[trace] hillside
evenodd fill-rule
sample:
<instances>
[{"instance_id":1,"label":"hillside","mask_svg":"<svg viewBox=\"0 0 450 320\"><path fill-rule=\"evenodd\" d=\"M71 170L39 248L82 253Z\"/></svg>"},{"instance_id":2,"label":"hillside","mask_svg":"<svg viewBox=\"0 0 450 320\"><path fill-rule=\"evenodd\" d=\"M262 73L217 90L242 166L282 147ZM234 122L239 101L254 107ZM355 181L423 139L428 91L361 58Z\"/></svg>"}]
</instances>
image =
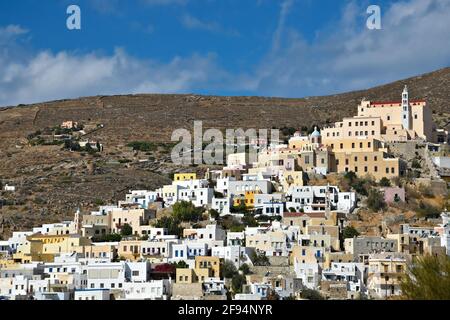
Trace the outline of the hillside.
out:
<instances>
[{"instance_id":1,"label":"hillside","mask_svg":"<svg viewBox=\"0 0 450 320\"><path fill-rule=\"evenodd\" d=\"M102 203L112 202L122 198L128 188L154 188L168 182L170 172L184 168L173 168L167 161L171 132L177 128L191 128L194 120L203 120L203 128L273 128L310 126L314 124L323 125L355 114L357 105L362 98L373 100L399 100L404 85L408 85L411 99L425 99L433 111L434 120L441 126L450 121L450 67L427 74L366 90L330 96L293 99L254 97L225 97L190 95L137 95L89 97L72 100L56 101L16 107L0 108L0 180L17 186L18 190L15 195L3 194L3 198L11 202L0 210L0 226L6 232L40 223L57 221L63 218L71 218L77 206L87 211ZM60 146L29 146L27 135L42 129L59 125L66 120L70 120L104 126L88 136L93 139L100 140L105 146L105 152L95 156L86 154L63 151ZM135 140L159 143L157 150L148 154L132 152L125 144ZM146 157L152 160L147 162L138 162ZM189 169L201 171L206 168L198 167ZM127 162L117 163L121 159Z\"/></svg>"}]
</instances>

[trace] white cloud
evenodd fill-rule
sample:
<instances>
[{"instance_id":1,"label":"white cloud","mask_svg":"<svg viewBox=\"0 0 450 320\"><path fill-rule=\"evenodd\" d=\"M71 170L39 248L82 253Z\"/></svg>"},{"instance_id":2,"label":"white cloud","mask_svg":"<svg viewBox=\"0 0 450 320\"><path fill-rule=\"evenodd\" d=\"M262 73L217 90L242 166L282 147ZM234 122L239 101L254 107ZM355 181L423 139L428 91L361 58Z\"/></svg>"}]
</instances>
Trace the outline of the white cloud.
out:
<instances>
[{"instance_id":1,"label":"white cloud","mask_svg":"<svg viewBox=\"0 0 450 320\"><path fill-rule=\"evenodd\" d=\"M25 29L18 25L9 25L5 27L0 27L0 44L16 39L16 38L29 32L27 29Z\"/></svg>"},{"instance_id":2,"label":"white cloud","mask_svg":"<svg viewBox=\"0 0 450 320\"><path fill-rule=\"evenodd\" d=\"M181 22L184 27L188 29L199 30L204 30L210 32L223 34L233 36L239 36L239 32L235 30L228 30L226 29L216 22L209 22L203 21L189 14L184 14L181 18Z\"/></svg>"},{"instance_id":3,"label":"white cloud","mask_svg":"<svg viewBox=\"0 0 450 320\"><path fill-rule=\"evenodd\" d=\"M117 49L113 55L86 54L82 55L69 52L56 52L44 51L34 53L27 49L20 50L22 35L28 36L27 31L19 26L0 27L0 106L101 94L142 93L170 93L205 92L211 93L234 92L260 95L297 96L330 94L357 89L362 89L444 67L450 65L450 43L447 39L450 28L450 0L413 0L398 2L388 7L382 7L382 30L369 30L365 28L366 9L355 1L348 1L338 24L330 25L318 31L315 40L307 40L297 31L289 27L290 0L286 0L280 9L279 22L273 34L273 42L268 44L267 55L239 73L230 74L218 65L215 54L194 55L185 57L175 57L167 62L138 59L127 54L125 50ZM204 22L190 19L192 27L208 27Z\"/></svg>"},{"instance_id":4,"label":"white cloud","mask_svg":"<svg viewBox=\"0 0 450 320\"><path fill-rule=\"evenodd\" d=\"M279 50L274 54L268 54L254 73L255 77L249 89L263 94L287 96L320 95L365 88L445 67L450 64L450 42L447 41L450 28L450 0L411 0L396 3L389 7L382 7L382 20L383 30L369 30L365 28L365 15L366 8L350 0L342 13L340 24L327 27L329 34L321 35L313 41L307 41L296 31L285 27L286 5L281 8L278 28L274 34L274 48ZM286 46L278 46L283 36ZM285 28L285 32L278 31Z\"/></svg>"},{"instance_id":5,"label":"white cloud","mask_svg":"<svg viewBox=\"0 0 450 320\"><path fill-rule=\"evenodd\" d=\"M295 1L291 0L284 0L281 4L280 16L279 17L277 28L274 34L272 45L272 49L274 53L275 52L279 50L281 44L282 36L283 35L287 17Z\"/></svg>"},{"instance_id":6,"label":"white cloud","mask_svg":"<svg viewBox=\"0 0 450 320\"><path fill-rule=\"evenodd\" d=\"M74 98L82 96L136 93L158 93L189 92L215 86L216 82L228 76L215 65L215 56L211 54L203 56L198 55L182 58L177 56L167 63L163 63L150 60L141 60L130 56L122 49L117 49L112 56L104 56L95 54L75 55L68 52L53 53L49 51L40 52L25 61L15 59L0 53L0 106L38 102L66 98Z\"/></svg>"}]
</instances>

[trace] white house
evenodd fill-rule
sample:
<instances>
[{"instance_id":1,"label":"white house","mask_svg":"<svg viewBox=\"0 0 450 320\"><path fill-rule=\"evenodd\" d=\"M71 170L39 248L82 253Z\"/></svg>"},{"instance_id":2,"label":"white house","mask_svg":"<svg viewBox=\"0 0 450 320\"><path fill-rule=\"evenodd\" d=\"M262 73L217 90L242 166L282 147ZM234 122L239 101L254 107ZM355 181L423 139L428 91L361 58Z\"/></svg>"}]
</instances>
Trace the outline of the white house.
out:
<instances>
[{"instance_id":1,"label":"white house","mask_svg":"<svg viewBox=\"0 0 450 320\"><path fill-rule=\"evenodd\" d=\"M189 264L190 268L194 268L195 264L195 256L203 256L207 255L207 251L208 247L206 243L202 243L194 241L184 241L183 243L177 244L172 244L172 250L171 255L168 260L170 263L175 262L184 261Z\"/></svg>"},{"instance_id":2,"label":"white house","mask_svg":"<svg viewBox=\"0 0 450 320\"><path fill-rule=\"evenodd\" d=\"M320 282L321 276L321 269L319 263L300 263L296 257L294 260L294 270L298 278L302 279L302 284L306 287L310 289L316 289Z\"/></svg>"},{"instance_id":3,"label":"white house","mask_svg":"<svg viewBox=\"0 0 450 320\"><path fill-rule=\"evenodd\" d=\"M211 208L219 212L220 215L222 216L230 214L230 199L228 198L217 198L213 197L212 202Z\"/></svg>"},{"instance_id":4,"label":"white house","mask_svg":"<svg viewBox=\"0 0 450 320\"><path fill-rule=\"evenodd\" d=\"M15 186L11 186L7 184L4 186L4 191L9 192L14 192L16 191L16 187Z\"/></svg>"},{"instance_id":5,"label":"white house","mask_svg":"<svg viewBox=\"0 0 450 320\"><path fill-rule=\"evenodd\" d=\"M310 212L325 211L327 207L331 210L341 210L345 212L350 212L356 206L356 194L353 192L348 192L344 193L340 197L340 192L337 186L305 186L299 187L295 186L290 189L287 194L290 199L286 204L287 209L293 208L298 211Z\"/></svg>"},{"instance_id":6,"label":"white house","mask_svg":"<svg viewBox=\"0 0 450 320\"><path fill-rule=\"evenodd\" d=\"M234 245L230 246L213 247L211 250L211 256L215 256L225 260L228 260L233 262L237 269L244 263L251 264L251 261L248 255L246 248L239 245Z\"/></svg>"},{"instance_id":7,"label":"white house","mask_svg":"<svg viewBox=\"0 0 450 320\"><path fill-rule=\"evenodd\" d=\"M166 300L170 297L171 293L171 280L153 280L146 282L128 282L124 283L122 296L124 300Z\"/></svg>"},{"instance_id":8,"label":"white house","mask_svg":"<svg viewBox=\"0 0 450 320\"><path fill-rule=\"evenodd\" d=\"M227 232L227 246L232 246L236 245L241 246L245 246L245 232Z\"/></svg>"},{"instance_id":9,"label":"white house","mask_svg":"<svg viewBox=\"0 0 450 320\"><path fill-rule=\"evenodd\" d=\"M330 268L322 270L322 280L341 281L347 284L347 290L354 292L364 292L365 288L364 284L367 279L367 267L362 263L350 263L332 263Z\"/></svg>"},{"instance_id":10,"label":"white house","mask_svg":"<svg viewBox=\"0 0 450 320\"><path fill-rule=\"evenodd\" d=\"M95 263L86 265L87 279L87 289L122 289L125 281L125 262L110 262L108 263Z\"/></svg>"},{"instance_id":11,"label":"white house","mask_svg":"<svg viewBox=\"0 0 450 320\"><path fill-rule=\"evenodd\" d=\"M145 282L150 279L151 266L149 262L147 261L143 261L145 262L125 262L125 275L126 281L135 282Z\"/></svg>"},{"instance_id":12,"label":"white house","mask_svg":"<svg viewBox=\"0 0 450 320\"><path fill-rule=\"evenodd\" d=\"M84 290L75 290L74 295L74 300L93 300L95 301L110 300L110 290L108 289L86 289Z\"/></svg>"},{"instance_id":13,"label":"white house","mask_svg":"<svg viewBox=\"0 0 450 320\"><path fill-rule=\"evenodd\" d=\"M158 200L159 196L158 192L154 191L142 190L130 190L130 193L126 195L126 202L131 203L139 204L141 208L146 209L148 209L149 205L154 202Z\"/></svg>"}]
</instances>

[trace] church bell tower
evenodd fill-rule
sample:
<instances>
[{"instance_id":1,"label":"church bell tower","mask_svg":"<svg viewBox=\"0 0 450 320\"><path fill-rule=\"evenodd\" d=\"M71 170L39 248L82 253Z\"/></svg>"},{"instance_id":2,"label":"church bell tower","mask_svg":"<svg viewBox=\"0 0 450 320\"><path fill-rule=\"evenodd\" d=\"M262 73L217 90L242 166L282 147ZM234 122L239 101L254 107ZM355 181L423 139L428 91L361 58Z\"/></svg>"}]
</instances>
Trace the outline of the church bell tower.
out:
<instances>
[{"instance_id":1,"label":"church bell tower","mask_svg":"<svg viewBox=\"0 0 450 320\"><path fill-rule=\"evenodd\" d=\"M403 127L407 130L411 130L410 121L411 118L410 113L409 98L408 89L406 85L405 87L402 94L402 121Z\"/></svg>"}]
</instances>

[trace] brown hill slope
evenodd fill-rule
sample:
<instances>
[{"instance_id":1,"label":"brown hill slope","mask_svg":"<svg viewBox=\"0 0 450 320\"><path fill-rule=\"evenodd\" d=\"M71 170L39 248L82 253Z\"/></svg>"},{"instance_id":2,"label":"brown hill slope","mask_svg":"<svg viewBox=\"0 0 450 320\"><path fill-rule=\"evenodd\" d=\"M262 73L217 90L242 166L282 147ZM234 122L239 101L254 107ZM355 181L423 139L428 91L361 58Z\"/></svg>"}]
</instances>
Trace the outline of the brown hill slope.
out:
<instances>
[{"instance_id":1,"label":"brown hill slope","mask_svg":"<svg viewBox=\"0 0 450 320\"><path fill-rule=\"evenodd\" d=\"M188 95L136 95L91 97L0 109L0 179L18 186L18 191L12 195L3 193L0 197L9 200L10 204L0 209L0 235L2 225L6 232L46 222L57 221L65 217L70 218L78 205L87 210L103 202L112 202L122 198L128 188L154 188L169 181L167 173L184 168L175 168L161 160L160 153L150 154L151 161L144 163L138 161L150 156L142 153L136 154L120 146L132 140L142 140L158 142L168 142L174 128L191 128L194 120L203 120L204 128L272 128L309 126L335 121L356 114L356 107L362 98L373 100L399 100L404 85L409 85L411 98L426 99L433 112L435 120L441 125L450 121L450 67L427 74L366 90L330 96L293 99L254 97L223 97ZM37 130L58 125L65 120L72 120L84 123L104 124L104 128L90 134L91 138L98 139L105 144L105 152L96 157L61 150L61 146L28 146L26 136ZM125 158L132 163L117 164L117 161ZM96 167L93 173L89 168L88 163L95 163ZM204 170L200 167L188 170Z\"/></svg>"},{"instance_id":2,"label":"brown hill slope","mask_svg":"<svg viewBox=\"0 0 450 320\"><path fill-rule=\"evenodd\" d=\"M436 115L450 112L450 67L435 72L366 90L330 96L294 99L252 97L224 97L189 95L136 95L93 97L44 103L7 109L0 112L0 137L3 144L25 136L27 132L32 132L40 128L57 125L68 119L84 122L91 121L104 124L106 128L95 135L103 141L123 142L133 139L163 141L169 140L172 129L183 127L188 128L193 125L193 120L203 120L205 127L230 128L267 128L289 126L298 127L315 123L322 124L355 114L357 105L363 97L370 100L399 100L404 84L408 85L412 99L419 98L426 100Z\"/></svg>"}]
</instances>

